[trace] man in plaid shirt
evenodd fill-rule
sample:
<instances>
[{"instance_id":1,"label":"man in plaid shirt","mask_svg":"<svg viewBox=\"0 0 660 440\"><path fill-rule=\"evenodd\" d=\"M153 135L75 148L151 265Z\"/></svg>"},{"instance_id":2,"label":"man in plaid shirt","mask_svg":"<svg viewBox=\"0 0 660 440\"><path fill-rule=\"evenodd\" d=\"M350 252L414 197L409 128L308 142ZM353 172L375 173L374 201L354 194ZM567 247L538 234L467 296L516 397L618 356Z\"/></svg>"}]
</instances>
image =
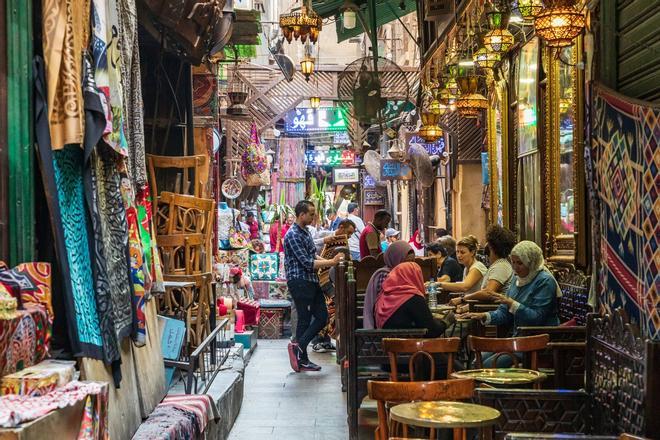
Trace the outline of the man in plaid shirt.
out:
<instances>
[{"instance_id":1,"label":"man in plaid shirt","mask_svg":"<svg viewBox=\"0 0 660 440\"><path fill-rule=\"evenodd\" d=\"M318 371L322 368L310 361L307 354L307 346L316 335L327 323L328 315L324 295L319 284L317 273L319 269L335 266L343 259L343 254L338 254L332 259L324 259L317 256L315 244L307 226L313 223L316 214L314 205L310 201L304 200L298 203L295 208L296 220L287 233L284 239L285 261L285 267L289 292L294 301L298 316L296 336L298 341L290 343L288 348L291 365L294 371Z\"/></svg>"}]
</instances>

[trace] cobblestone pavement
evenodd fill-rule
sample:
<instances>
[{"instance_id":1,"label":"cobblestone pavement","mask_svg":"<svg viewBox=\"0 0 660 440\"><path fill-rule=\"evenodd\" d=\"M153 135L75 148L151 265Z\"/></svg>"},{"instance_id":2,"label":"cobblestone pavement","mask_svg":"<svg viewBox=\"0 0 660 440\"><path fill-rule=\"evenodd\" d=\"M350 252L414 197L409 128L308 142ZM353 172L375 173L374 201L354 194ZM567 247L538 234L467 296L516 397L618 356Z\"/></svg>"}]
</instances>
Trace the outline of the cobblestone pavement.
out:
<instances>
[{"instance_id":1,"label":"cobblestone pavement","mask_svg":"<svg viewBox=\"0 0 660 440\"><path fill-rule=\"evenodd\" d=\"M346 417L346 396L341 391L340 375L334 352L317 354L310 351L310 359L323 367L322 371L295 373L290 368L287 351L288 340L259 340L258 345L245 371L245 392L240 413L228 439L235 440L272 439L277 440L348 440L348 429Z\"/></svg>"}]
</instances>

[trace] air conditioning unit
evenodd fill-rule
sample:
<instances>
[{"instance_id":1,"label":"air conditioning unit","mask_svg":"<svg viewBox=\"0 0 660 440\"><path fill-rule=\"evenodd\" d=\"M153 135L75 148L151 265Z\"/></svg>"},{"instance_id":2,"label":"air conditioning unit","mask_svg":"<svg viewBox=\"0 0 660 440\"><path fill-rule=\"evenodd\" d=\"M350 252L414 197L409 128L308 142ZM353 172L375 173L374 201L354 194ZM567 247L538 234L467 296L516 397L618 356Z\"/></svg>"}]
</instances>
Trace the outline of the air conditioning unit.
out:
<instances>
[{"instance_id":1,"label":"air conditioning unit","mask_svg":"<svg viewBox=\"0 0 660 440\"><path fill-rule=\"evenodd\" d=\"M443 20L449 15L454 14L454 0L426 0L424 8L424 21L436 21Z\"/></svg>"}]
</instances>

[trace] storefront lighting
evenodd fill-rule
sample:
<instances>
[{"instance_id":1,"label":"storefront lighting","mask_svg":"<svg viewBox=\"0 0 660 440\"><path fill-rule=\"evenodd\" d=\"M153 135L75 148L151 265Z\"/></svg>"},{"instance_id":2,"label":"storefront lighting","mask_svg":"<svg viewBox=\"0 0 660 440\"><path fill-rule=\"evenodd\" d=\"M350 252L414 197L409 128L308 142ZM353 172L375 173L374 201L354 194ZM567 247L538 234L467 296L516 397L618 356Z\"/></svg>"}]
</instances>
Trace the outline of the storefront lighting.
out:
<instances>
[{"instance_id":1,"label":"storefront lighting","mask_svg":"<svg viewBox=\"0 0 660 440\"><path fill-rule=\"evenodd\" d=\"M318 96L313 96L309 98L310 103L310 107L314 109L318 109L320 106L321 98Z\"/></svg>"},{"instance_id":2,"label":"storefront lighting","mask_svg":"<svg viewBox=\"0 0 660 440\"><path fill-rule=\"evenodd\" d=\"M439 101L438 99L433 99L435 100L432 100L428 107L428 110L432 113L441 116L446 112L447 108L447 106Z\"/></svg>"},{"instance_id":3,"label":"storefront lighting","mask_svg":"<svg viewBox=\"0 0 660 440\"><path fill-rule=\"evenodd\" d=\"M348 30L354 29L356 26L357 19L357 15L355 11L351 10L348 10L344 11L342 16L343 24L344 28Z\"/></svg>"},{"instance_id":4,"label":"storefront lighting","mask_svg":"<svg viewBox=\"0 0 660 440\"><path fill-rule=\"evenodd\" d=\"M549 47L561 47L570 46L575 38L580 35L585 25L585 15L576 8L573 0L546 0L547 6L535 17L534 22L535 31L546 43Z\"/></svg>"},{"instance_id":5,"label":"storefront lighting","mask_svg":"<svg viewBox=\"0 0 660 440\"><path fill-rule=\"evenodd\" d=\"M526 21L531 21L540 13L543 8L543 0L518 0L517 5L517 9L520 14L522 19Z\"/></svg>"},{"instance_id":6,"label":"storefront lighting","mask_svg":"<svg viewBox=\"0 0 660 440\"><path fill-rule=\"evenodd\" d=\"M314 60L315 59L308 55L306 55L300 63L301 67L301 72L305 77L306 81L309 82L310 77L314 71L315 64Z\"/></svg>"},{"instance_id":7,"label":"storefront lighting","mask_svg":"<svg viewBox=\"0 0 660 440\"><path fill-rule=\"evenodd\" d=\"M421 116L422 121L422 125L417 134L427 142L434 142L443 136L443 130L438 126L439 118L440 114L435 114L429 111L422 111Z\"/></svg>"},{"instance_id":8,"label":"storefront lighting","mask_svg":"<svg viewBox=\"0 0 660 440\"><path fill-rule=\"evenodd\" d=\"M447 81L445 88L449 93L455 97L457 96L459 92L459 88L455 78L453 77Z\"/></svg>"},{"instance_id":9,"label":"storefront lighting","mask_svg":"<svg viewBox=\"0 0 660 440\"><path fill-rule=\"evenodd\" d=\"M279 20L279 24L285 38L290 44L293 39L300 39L303 44L309 39L312 43L316 43L320 32L322 28L322 19L319 15L315 13L311 6L302 5L300 12L294 12L280 15Z\"/></svg>"},{"instance_id":10,"label":"storefront lighting","mask_svg":"<svg viewBox=\"0 0 660 440\"><path fill-rule=\"evenodd\" d=\"M474 60L464 59L459 61L458 65L462 67L470 67L474 66Z\"/></svg>"},{"instance_id":11,"label":"storefront lighting","mask_svg":"<svg viewBox=\"0 0 660 440\"><path fill-rule=\"evenodd\" d=\"M456 99L456 95L451 93L447 88L442 88L438 94L438 100L442 103L446 105L450 105L454 103Z\"/></svg>"}]
</instances>

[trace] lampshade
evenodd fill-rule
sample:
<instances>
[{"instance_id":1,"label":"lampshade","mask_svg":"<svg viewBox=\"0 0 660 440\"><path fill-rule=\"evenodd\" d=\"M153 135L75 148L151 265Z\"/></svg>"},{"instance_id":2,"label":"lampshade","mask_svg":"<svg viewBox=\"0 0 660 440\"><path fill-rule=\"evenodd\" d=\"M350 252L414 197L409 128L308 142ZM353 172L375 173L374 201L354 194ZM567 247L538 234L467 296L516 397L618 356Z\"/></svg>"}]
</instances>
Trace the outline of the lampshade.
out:
<instances>
[{"instance_id":1,"label":"lampshade","mask_svg":"<svg viewBox=\"0 0 660 440\"><path fill-rule=\"evenodd\" d=\"M585 25L585 15L574 7L573 0L546 0L548 6L539 13L534 20L535 32L545 41L548 46L555 47L563 47L571 45L573 41L582 31Z\"/></svg>"},{"instance_id":2,"label":"lampshade","mask_svg":"<svg viewBox=\"0 0 660 440\"><path fill-rule=\"evenodd\" d=\"M321 106L320 105L321 98L317 96L313 96L309 98L311 108L316 109L317 109Z\"/></svg>"},{"instance_id":3,"label":"lampshade","mask_svg":"<svg viewBox=\"0 0 660 440\"><path fill-rule=\"evenodd\" d=\"M300 39L304 44L309 36L311 42L315 43L318 39L319 34L322 28L322 19L310 6L309 11L307 7L302 5L300 12L294 12L280 15L279 20L279 24L285 38L290 44L293 38Z\"/></svg>"},{"instance_id":4,"label":"lampshade","mask_svg":"<svg viewBox=\"0 0 660 440\"><path fill-rule=\"evenodd\" d=\"M306 55L300 63L301 67L301 71L305 77L306 81L309 81L309 79L314 70L314 67L315 63L313 58L308 55Z\"/></svg>"},{"instance_id":5,"label":"lampshade","mask_svg":"<svg viewBox=\"0 0 660 440\"><path fill-rule=\"evenodd\" d=\"M470 94L462 95L456 102L456 106L459 114L467 118L477 118L480 114L482 110L488 108L488 100L482 95L478 93L472 93Z\"/></svg>"},{"instance_id":6,"label":"lampshade","mask_svg":"<svg viewBox=\"0 0 660 440\"><path fill-rule=\"evenodd\" d=\"M428 107L428 109L431 113L442 116L446 111L448 106L442 103L437 99L433 99L435 100L432 100Z\"/></svg>"},{"instance_id":7,"label":"lampshade","mask_svg":"<svg viewBox=\"0 0 660 440\"><path fill-rule=\"evenodd\" d=\"M357 15L355 11L351 10L345 10L342 15L343 24L344 28L348 30L353 29L356 27L356 21Z\"/></svg>"},{"instance_id":8,"label":"lampshade","mask_svg":"<svg viewBox=\"0 0 660 440\"><path fill-rule=\"evenodd\" d=\"M500 53L506 53L510 49L514 42L514 38L513 34L506 29L495 29L486 33L483 39L484 45L487 50L491 52Z\"/></svg>"},{"instance_id":9,"label":"lampshade","mask_svg":"<svg viewBox=\"0 0 660 440\"><path fill-rule=\"evenodd\" d=\"M485 47L481 47L474 55L474 62L477 67L484 69L492 69L499 63L501 59L501 55L499 53L493 52L488 51Z\"/></svg>"},{"instance_id":10,"label":"lampshade","mask_svg":"<svg viewBox=\"0 0 660 440\"><path fill-rule=\"evenodd\" d=\"M517 9L523 19L528 21L533 19L540 13L543 8L543 0L518 0L517 5Z\"/></svg>"}]
</instances>

